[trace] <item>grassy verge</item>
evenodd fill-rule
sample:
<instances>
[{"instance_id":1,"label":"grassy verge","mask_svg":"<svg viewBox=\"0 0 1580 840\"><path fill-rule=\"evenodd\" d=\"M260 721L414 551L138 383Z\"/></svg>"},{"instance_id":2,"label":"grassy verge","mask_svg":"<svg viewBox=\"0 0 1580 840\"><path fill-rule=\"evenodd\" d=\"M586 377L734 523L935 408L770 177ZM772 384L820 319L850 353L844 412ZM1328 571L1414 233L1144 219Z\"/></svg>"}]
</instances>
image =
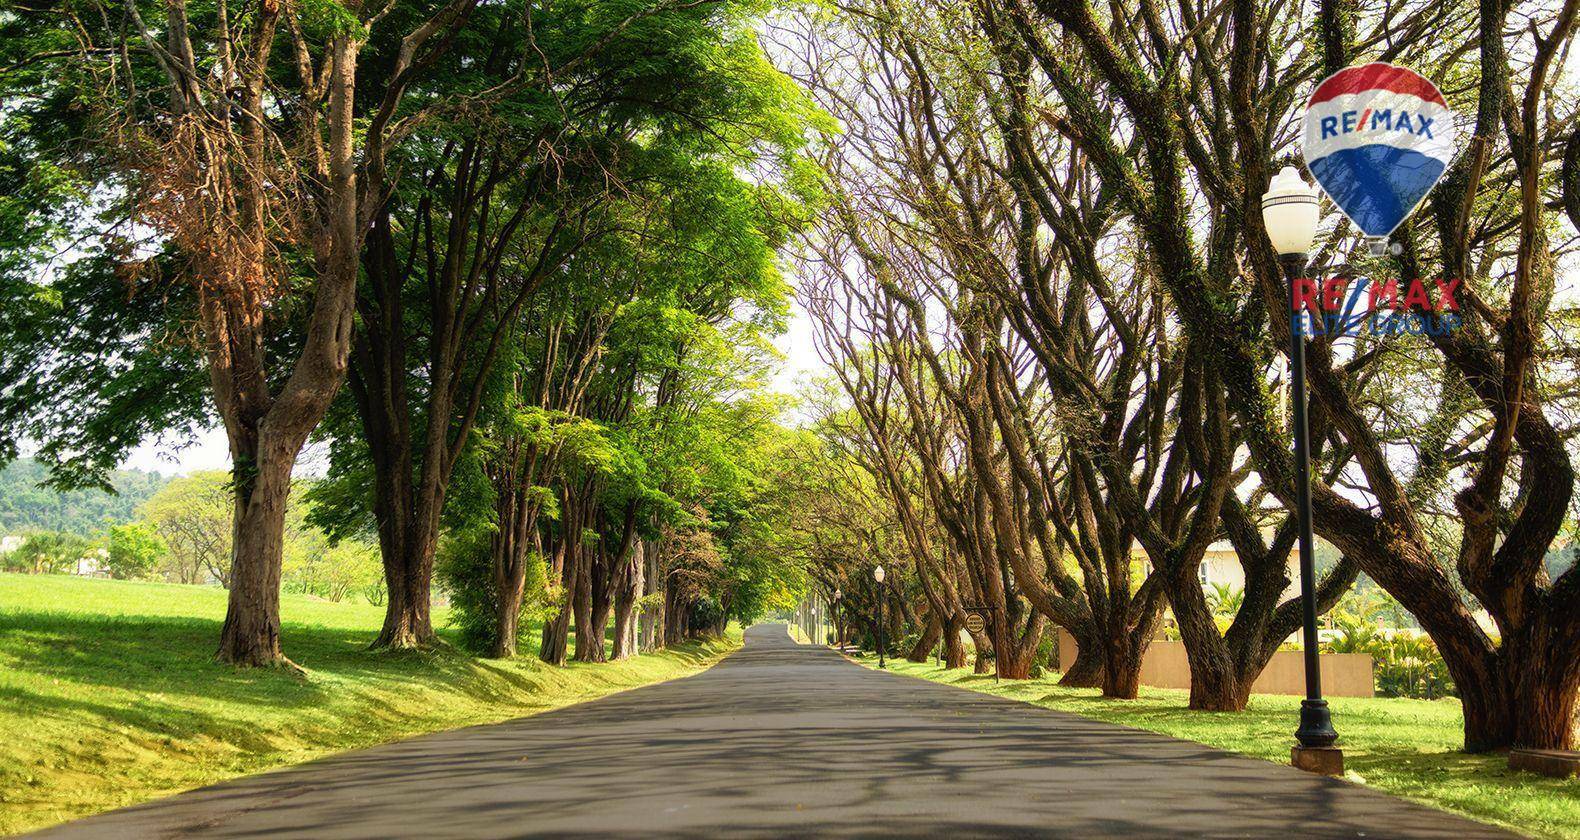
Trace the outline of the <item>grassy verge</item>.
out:
<instances>
[{"instance_id":1,"label":"grassy verge","mask_svg":"<svg viewBox=\"0 0 1580 840\"><path fill-rule=\"evenodd\" d=\"M281 671L240 671L211 661L225 607L225 593L218 588L0 574L0 732L0 834L17 832L317 756L446 728L509 719L700 671L740 643L738 631L723 642L691 645L618 663L551 668L531 658L499 662L473 658L451 649L417 653L371 653L365 650L382 621L382 609L365 604L336 604L289 594L282 599L284 649L307 672L304 677Z\"/></svg>"},{"instance_id":2,"label":"grassy verge","mask_svg":"<svg viewBox=\"0 0 1580 840\"><path fill-rule=\"evenodd\" d=\"M1580 781L1551 779L1508 770L1504 754L1470 755L1457 751L1462 742L1462 716L1457 700L1430 701L1392 698L1330 698L1350 781L1537 837L1580 838ZM1188 711L1186 691L1144 688L1136 701L1105 700L1096 689L1073 689L1056 686L1057 675L1029 681L994 681L993 675L975 676L968 669L946 670L933 665L890 659L888 667L895 672L1172 736L1287 765L1299 706L1298 696L1254 695L1247 710L1235 714ZM875 657L861 661L875 668Z\"/></svg>"}]
</instances>

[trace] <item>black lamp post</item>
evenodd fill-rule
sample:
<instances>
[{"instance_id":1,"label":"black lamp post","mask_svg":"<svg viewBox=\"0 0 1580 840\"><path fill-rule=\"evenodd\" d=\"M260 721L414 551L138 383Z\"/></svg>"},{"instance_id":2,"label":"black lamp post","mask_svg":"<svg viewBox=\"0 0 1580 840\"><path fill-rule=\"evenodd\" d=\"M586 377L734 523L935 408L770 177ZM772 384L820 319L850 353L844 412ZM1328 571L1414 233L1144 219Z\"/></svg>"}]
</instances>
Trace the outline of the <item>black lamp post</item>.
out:
<instances>
[{"instance_id":1,"label":"black lamp post","mask_svg":"<svg viewBox=\"0 0 1580 840\"><path fill-rule=\"evenodd\" d=\"M883 566L879 565L873 569L873 578L877 585L877 592L879 604L878 647L880 669L886 669L885 655L886 651L886 591L884 584L886 574Z\"/></svg>"},{"instance_id":2,"label":"black lamp post","mask_svg":"<svg viewBox=\"0 0 1580 840\"><path fill-rule=\"evenodd\" d=\"M1292 754L1296 767L1335 775L1342 773L1342 753L1333 746L1337 739L1327 702L1322 696L1317 625L1305 361L1305 315L1299 302L1301 298L1311 299L1314 295L1298 295L1296 284L1303 277L1319 216L1317 195L1293 167L1285 167L1273 180L1262 200L1264 223L1290 287L1290 359L1296 507L1304 633L1304 658L1307 695L1301 706L1300 723L1296 736L1298 743Z\"/></svg>"}]
</instances>

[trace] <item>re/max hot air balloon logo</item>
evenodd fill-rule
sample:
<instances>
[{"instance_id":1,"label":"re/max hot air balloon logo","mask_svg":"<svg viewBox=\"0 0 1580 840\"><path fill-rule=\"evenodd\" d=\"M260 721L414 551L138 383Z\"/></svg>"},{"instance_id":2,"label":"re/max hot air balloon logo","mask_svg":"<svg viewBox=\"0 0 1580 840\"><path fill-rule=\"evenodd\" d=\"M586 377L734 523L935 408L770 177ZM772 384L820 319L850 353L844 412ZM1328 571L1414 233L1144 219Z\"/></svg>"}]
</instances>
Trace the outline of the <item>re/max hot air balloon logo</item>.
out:
<instances>
[{"instance_id":1,"label":"re/max hot air balloon logo","mask_svg":"<svg viewBox=\"0 0 1580 840\"><path fill-rule=\"evenodd\" d=\"M1413 213L1444 174L1454 155L1457 130L1453 112L1436 84L1410 69L1379 62L1342 69L1320 83L1311 96L1303 122L1302 143L1308 169L1323 191L1366 238L1375 255L1385 252L1388 237ZM1324 281L1297 281L1291 306L1314 316L1305 329L1325 333L1433 333L1458 328L1457 280L1373 280L1365 278L1335 278Z\"/></svg>"}]
</instances>

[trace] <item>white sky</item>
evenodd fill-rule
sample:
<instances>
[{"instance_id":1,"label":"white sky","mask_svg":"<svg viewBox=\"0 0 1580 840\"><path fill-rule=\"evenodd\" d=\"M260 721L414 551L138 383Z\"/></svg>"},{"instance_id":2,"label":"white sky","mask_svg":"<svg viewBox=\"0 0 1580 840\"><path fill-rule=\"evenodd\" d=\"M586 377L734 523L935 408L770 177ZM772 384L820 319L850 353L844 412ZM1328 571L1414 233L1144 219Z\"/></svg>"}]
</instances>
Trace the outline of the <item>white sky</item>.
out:
<instances>
[{"instance_id":1,"label":"white sky","mask_svg":"<svg viewBox=\"0 0 1580 840\"><path fill-rule=\"evenodd\" d=\"M165 474L185 474L197 471L230 469L230 460L225 434L221 428L213 428L192 437L183 436L155 442L147 442L136 448L121 465L123 469L134 469Z\"/></svg>"}]
</instances>

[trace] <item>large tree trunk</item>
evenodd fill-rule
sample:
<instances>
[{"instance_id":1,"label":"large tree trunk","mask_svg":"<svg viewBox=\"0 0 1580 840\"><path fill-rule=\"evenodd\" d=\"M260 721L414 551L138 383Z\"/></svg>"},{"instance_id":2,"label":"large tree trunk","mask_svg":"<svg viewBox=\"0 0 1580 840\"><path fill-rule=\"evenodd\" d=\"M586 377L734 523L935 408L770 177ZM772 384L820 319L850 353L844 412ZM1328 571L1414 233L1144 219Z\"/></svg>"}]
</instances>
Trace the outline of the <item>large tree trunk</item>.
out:
<instances>
[{"instance_id":1,"label":"large tree trunk","mask_svg":"<svg viewBox=\"0 0 1580 840\"><path fill-rule=\"evenodd\" d=\"M519 618L522 599L522 594L519 586L513 588L507 587L499 592L496 607L496 620L494 644L490 654L493 658L504 659L514 657L517 652L517 640L519 633Z\"/></svg>"},{"instance_id":2,"label":"large tree trunk","mask_svg":"<svg viewBox=\"0 0 1580 840\"><path fill-rule=\"evenodd\" d=\"M1103 648L1095 635L1088 632L1079 634L1072 632L1072 638L1076 643L1076 653L1070 667L1063 674L1058 684L1067 687L1078 687L1089 688L1103 685L1105 670Z\"/></svg>"},{"instance_id":3,"label":"large tree trunk","mask_svg":"<svg viewBox=\"0 0 1580 840\"><path fill-rule=\"evenodd\" d=\"M430 610L430 580L438 529L437 510L443 503L433 498L432 451L418 462L408 398L403 281L390 221L388 206L375 214L362 260L370 292L357 301L361 316L354 347L351 387L373 468L374 488L373 508L388 595L384 624L371 646L375 648L414 648L433 642ZM449 409L428 405L429 411Z\"/></svg>"},{"instance_id":4,"label":"large tree trunk","mask_svg":"<svg viewBox=\"0 0 1580 840\"><path fill-rule=\"evenodd\" d=\"M1025 680L1030 678L1032 667L1034 663L1034 650L1030 653L1021 649L1017 646L1010 646L1005 649L999 650L996 657L997 675L1003 679Z\"/></svg>"},{"instance_id":5,"label":"large tree trunk","mask_svg":"<svg viewBox=\"0 0 1580 840\"><path fill-rule=\"evenodd\" d=\"M260 447L255 460L256 468L249 483L238 487L235 499L233 523L234 543L228 605L218 655L222 661L242 666L263 666L288 664L280 644L280 598L285 510L290 490L290 475L296 452L276 450L272 455L265 455L266 449Z\"/></svg>"},{"instance_id":6,"label":"large tree trunk","mask_svg":"<svg viewBox=\"0 0 1580 840\"><path fill-rule=\"evenodd\" d=\"M254 56L256 73L249 72L241 94L242 158L219 165L241 164L237 199L242 248L208 265L217 272L200 289L200 311L214 401L227 429L236 487L232 573L227 611L217 655L222 661L247 666L285 664L280 642L279 600L285 511L292 469L303 443L323 417L346 374L361 243L353 118L356 56L360 46L349 32L335 37L330 45L326 122L329 127L322 237L316 244L318 277L299 355L277 393L271 394L265 347L268 271L269 216L263 172L267 141L261 114L268 48ZM279 12L278 4L262 4L258 32L272 34ZM239 266L226 264L234 256Z\"/></svg>"},{"instance_id":7,"label":"large tree trunk","mask_svg":"<svg viewBox=\"0 0 1580 840\"><path fill-rule=\"evenodd\" d=\"M975 653L973 664L973 673L978 674L985 674L994 668L990 663L994 656L993 643L987 632L972 632L967 630L973 642Z\"/></svg>"},{"instance_id":8,"label":"large tree trunk","mask_svg":"<svg viewBox=\"0 0 1580 840\"><path fill-rule=\"evenodd\" d=\"M554 548L548 571L549 583L561 591L559 608L556 615L543 623L539 651L539 659L552 665L564 665L567 657L567 641L570 617L569 590L571 582L568 578L568 548L562 534L560 539L553 543Z\"/></svg>"},{"instance_id":9,"label":"large tree trunk","mask_svg":"<svg viewBox=\"0 0 1580 840\"><path fill-rule=\"evenodd\" d=\"M601 557L601 551L594 566L592 611L591 618L597 644L592 652L597 662L608 661L608 648L606 638L614 608L615 573L610 567L610 563L607 558Z\"/></svg>"},{"instance_id":10,"label":"large tree trunk","mask_svg":"<svg viewBox=\"0 0 1580 840\"><path fill-rule=\"evenodd\" d=\"M568 495L565 516L577 518L576 539L567 538L571 556L576 557L575 582L571 602L576 633L574 660L584 662L606 662L605 634L612 609L611 588L616 556L608 550L606 534L595 546L584 545L580 535L595 530L599 510L597 486L590 480L583 484L574 497ZM618 550L622 552L629 548L629 537L624 537Z\"/></svg>"},{"instance_id":11,"label":"large tree trunk","mask_svg":"<svg viewBox=\"0 0 1580 840\"><path fill-rule=\"evenodd\" d=\"M392 562L387 562L385 569L389 598L386 605L386 615L380 633L371 646L375 648L407 649L426 647L436 639L431 620L431 590L434 540L425 536L416 542L403 541L401 551Z\"/></svg>"},{"instance_id":12,"label":"large tree trunk","mask_svg":"<svg viewBox=\"0 0 1580 840\"><path fill-rule=\"evenodd\" d=\"M1165 582L1187 655L1190 674L1189 709L1210 711L1241 711L1247 691L1242 691L1240 675L1227 645L1218 631L1197 575L1197 564L1182 564Z\"/></svg>"},{"instance_id":13,"label":"large tree trunk","mask_svg":"<svg viewBox=\"0 0 1580 840\"><path fill-rule=\"evenodd\" d=\"M1026 618L1024 628L1016 630L1017 618L1013 613L1003 622L1002 637L995 641L995 662L998 676L1003 679L1028 680L1035 665L1041 637L1047 623L1046 618L1033 610Z\"/></svg>"},{"instance_id":14,"label":"large tree trunk","mask_svg":"<svg viewBox=\"0 0 1580 840\"><path fill-rule=\"evenodd\" d=\"M667 647L683 643L689 635L691 604L679 596L680 587L673 581L666 585L666 603L664 613L664 640Z\"/></svg>"},{"instance_id":15,"label":"large tree trunk","mask_svg":"<svg viewBox=\"0 0 1580 840\"><path fill-rule=\"evenodd\" d=\"M637 629L635 620L636 604L642 590L645 570L645 546L643 541L637 540L632 543L628 556L621 561L621 572L616 574L616 589L614 599L614 639L611 659L620 660L634 655L639 651Z\"/></svg>"},{"instance_id":16,"label":"large tree trunk","mask_svg":"<svg viewBox=\"0 0 1580 840\"><path fill-rule=\"evenodd\" d=\"M619 660L629 658L636 655L638 651L633 607L617 605L615 611L613 637L610 660Z\"/></svg>"},{"instance_id":17,"label":"large tree trunk","mask_svg":"<svg viewBox=\"0 0 1580 840\"><path fill-rule=\"evenodd\" d=\"M1221 644L1187 649L1191 684L1188 708L1205 711L1242 711L1249 698L1249 685L1243 685L1225 647Z\"/></svg>"},{"instance_id":18,"label":"large tree trunk","mask_svg":"<svg viewBox=\"0 0 1580 840\"><path fill-rule=\"evenodd\" d=\"M576 558L570 604L576 636L573 660L587 662L603 661L603 627L594 624L593 588L594 560L586 546L579 546L570 553Z\"/></svg>"},{"instance_id":19,"label":"large tree trunk","mask_svg":"<svg viewBox=\"0 0 1580 840\"><path fill-rule=\"evenodd\" d=\"M508 542L496 539L495 558L495 592L496 604L494 645L490 654L495 658L508 658L516 656L520 614L524 598L525 576L527 553L525 547L512 541Z\"/></svg>"},{"instance_id":20,"label":"large tree trunk","mask_svg":"<svg viewBox=\"0 0 1580 840\"><path fill-rule=\"evenodd\" d=\"M1141 667L1145 644L1137 644L1132 633L1121 632L1110 634L1104 639L1105 663L1102 684L1102 696L1118 699L1135 699L1138 695Z\"/></svg>"},{"instance_id":21,"label":"large tree trunk","mask_svg":"<svg viewBox=\"0 0 1580 840\"><path fill-rule=\"evenodd\" d=\"M518 481L514 469L506 469L494 477L496 488L503 482L507 489L497 491L500 497L496 506L497 528L492 544L492 553L496 607L494 644L490 654L496 658L508 658L516 655L520 613L524 599L527 567L536 556L537 530L537 505L533 500L526 481ZM516 453L513 447L507 447L507 455L514 463Z\"/></svg>"},{"instance_id":22,"label":"large tree trunk","mask_svg":"<svg viewBox=\"0 0 1580 840\"><path fill-rule=\"evenodd\" d=\"M230 442L237 493L231 588L218 656L222 661L248 666L286 663L279 642L279 602L285 509L290 490L291 473L303 443L323 417L346 375L361 241L352 119L357 43L349 33L333 39L328 104L330 174L325 229L327 241L303 343L290 375L272 398L265 369L263 307L259 289L223 290L202 296L202 317L209 349L210 378ZM256 235L248 262L255 282L265 276L263 185L249 177L244 203L244 229ZM246 144L257 161L263 146L263 127L258 120L248 120ZM245 96L254 107L262 100L261 79Z\"/></svg>"},{"instance_id":23,"label":"large tree trunk","mask_svg":"<svg viewBox=\"0 0 1580 840\"><path fill-rule=\"evenodd\" d=\"M905 657L908 661L920 663L925 662L931 657L934 647L940 640L943 634L943 628L935 615L930 615L922 633Z\"/></svg>"},{"instance_id":24,"label":"large tree trunk","mask_svg":"<svg viewBox=\"0 0 1580 840\"><path fill-rule=\"evenodd\" d=\"M1573 750L1580 745L1580 736L1577 732L1580 722L1577 718L1577 691L1580 687L1580 680L1575 680L1575 667L1571 664L1568 676L1561 673L1562 665L1551 666L1529 661L1516 663L1511 660L1510 667L1518 665L1518 669L1508 674L1511 693L1509 707L1512 713L1513 725L1507 744L1538 749ZM1564 656L1570 663L1574 663L1574 653L1570 652ZM1467 743L1470 734L1467 714Z\"/></svg>"},{"instance_id":25,"label":"large tree trunk","mask_svg":"<svg viewBox=\"0 0 1580 840\"><path fill-rule=\"evenodd\" d=\"M943 635L944 653L944 664L947 669L955 669L965 667L966 663L966 653L965 646L961 638L961 633L964 628L963 623L957 615L951 615L947 621Z\"/></svg>"},{"instance_id":26,"label":"large tree trunk","mask_svg":"<svg viewBox=\"0 0 1580 840\"><path fill-rule=\"evenodd\" d=\"M544 624L540 646L539 658L546 663L562 667L567 662L568 636L571 616L569 606L562 606L555 617Z\"/></svg>"},{"instance_id":27,"label":"large tree trunk","mask_svg":"<svg viewBox=\"0 0 1580 840\"><path fill-rule=\"evenodd\" d=\"M1482 752L1516 746L1540 749L1570 750L1580 746L1577 715L1577 694L1580 690L1580 661L1571 650L1557 649L1539 621L1505 640L1495 659L1489 656L1474 662L1449 663L1463 707L1466 752ZM1474 672L1464 673L1468 664Z\"/></svg>"},{"instance_id":28,"label":"large tree trunk","mask_svg":"<svg viewBox=\"0 0 1580 840\"><path fill-rule=\"evenodd\" d=\"M653 652L663 645L662 629L663 625L664 605L662 599L649 599L649 606L642 608L638 621L638 633L641 652ZM641 592L644 597L661 591L662 582L659 566L659 543L655 540L643 540L643 578Z\"/></svg>"}]
</instances>

